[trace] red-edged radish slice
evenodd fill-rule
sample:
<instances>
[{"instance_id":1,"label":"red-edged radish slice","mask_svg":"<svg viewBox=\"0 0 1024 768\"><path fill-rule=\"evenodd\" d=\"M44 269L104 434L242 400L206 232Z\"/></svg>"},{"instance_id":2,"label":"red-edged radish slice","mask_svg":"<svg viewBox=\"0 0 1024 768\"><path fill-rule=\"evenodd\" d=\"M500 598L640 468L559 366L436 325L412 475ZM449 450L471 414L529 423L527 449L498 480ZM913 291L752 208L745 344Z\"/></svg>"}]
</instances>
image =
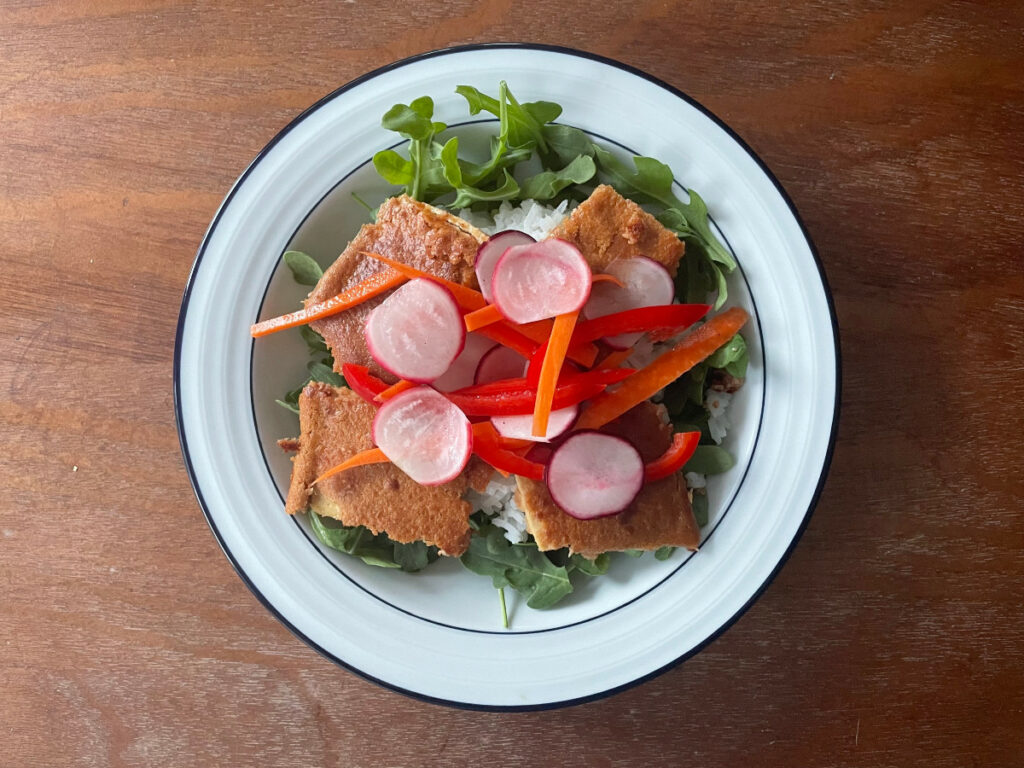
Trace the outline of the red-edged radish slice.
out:
<instances>
[{"instance_id":1,"label":"red-edged radish slice","mask_svg":"<svg viewBox=\"0 0 1024 768\"><path fill-rule=\"evenodd\" d=\"M513 379L525 376L529 361L510 348L497 346L484 355L480 360L474 376L474 384L483 384L506 379Z\"/></svg>"},{"instance_id":2,"label":"red-edged radish slice","mask_svg":"<svg viewBox=\"0 0 1024 768\"><path fill-rule=\"evenodd\" d=\"M369 351L376 362L396 376L416 382L431 382L445 373L463 349L466 334L461 312L452 294L444 287L430 280L421 278L412 280L396 290L379 306L372 311L366 323L365 336Z\"/></svg>"},{"instance_id":3,"label":"red-edged radish slice","mask_svg":"<svg viewBox=\"0 0 1024 768\"><path fill-rule=\"evenodd\" d=\"M674 282L670 274L661 264L643 256L616 259L607 266L605 272L617 278L623 283L623 288L607 281L594 284L589 300L583 310L584 316L589 319L627 310L650 306L671 304L675 294ZM632 347L643 334L639 333L625 333L603 339L607 344L616 349L626 349Z\"/></svg>"},{"instance_id":4,"label":"red-edged radish slice","mask_svg":"<svg viewBox=\"0 0 1024 768\"><path fill-rule=\"evenodd\" d=\"M554 452L547 466L546 481L553 500L567 514L580 520L588 520L617 514L625 510L638 494L643 484L644 472L643 460L635 447L625 439L593 431L580 431L567 438Z\"/></svg>"},{"instance_id":5,"label":"red-edged radish slice","mask_svg":"<svg viewBox=\"0 0 1024 768\"><path fill-rule=\"evenodd\" d=\"M492 301L491 286L492 278L495 267L499 259L509 247L534 243L535 239L526 233L516 230L505 230L494 235L479 246L475 259L474 266L481 292L489 303Z\"/></svg>"},{"instance_id":6,"label":"red-edged radish slice","mask_svg":"<svg viewBox=\"0 0 1024 768\"><path fill-rule=\"evenodd\" d=\"M405 391L388 400L378 409L372 424L372 437L374 442L393 463L420 485L439 485L450 481L459 475L468 463L472 450L472 426L462 411L442 395L429 387L421 386Z\"/></svg>"},{"instance_id":7,"label":"red-edged radish slice","mask_svg":"<svg viewBox=\"0 0 1024 768\"><path fill-rule=\"evenodd\" d=\"M475 333L467 333L463 350L444 374L433 382L432 386L440 392L449 392L473 385L478 368L483 357L493 349L501 349L494 341Z\"/></svg>"},{"instance_id":8,"label":"red-edged radish slice","mask_svg":"<svg viewBox=\"0 0 1024 768\"><path fill-rule=\"evenodd\" d=\"M502 437L535 441L540 442L548 442L566 432L575 423L580 409L575 405L551 411L548 422L547 430L543 438L532 435L533 414L491 417L491 422Z\"/></svg>"},{"instance_id":9,"label":"red-edged radish slice","mask_svg":"<svg viewBox=\"0 0 1024 768\"><path fill-rule=\"evenodd\" d=\"M534 322L579 310L586 302L590 294L592 273L588 264L578 249L572 243L556 238L550 238L536 243L509 247L496 263L491 283L492 301L507 319L518 324Z\"/></svg>"}]
</instances>

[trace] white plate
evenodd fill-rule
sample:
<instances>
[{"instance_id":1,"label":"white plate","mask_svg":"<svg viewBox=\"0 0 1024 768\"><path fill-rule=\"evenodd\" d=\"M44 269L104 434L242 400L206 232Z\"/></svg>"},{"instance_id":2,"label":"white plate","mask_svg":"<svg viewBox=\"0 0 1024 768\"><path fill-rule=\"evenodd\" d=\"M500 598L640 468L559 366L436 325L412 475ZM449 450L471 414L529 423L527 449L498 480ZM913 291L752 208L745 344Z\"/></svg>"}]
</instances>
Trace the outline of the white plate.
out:
<instances>
[{"instance_id":1,"label":"white plate","mask_svg":"<svg viewBox=\"0 0 1024 768\"><path fill-rule=\"evenodd\" d=\"M737 135L690 98L643 73L585 53L547 47L499 44L437 51L392 64L338 89L294 120L263 150L230 191L203 241L184 295L175 350L175 403L183 455L201 506L226 555L255 595L290 629L325 656L363 676L417 697L464 706L510 709L548 707L599 697L648 678L696 652L737 618L763 590L796 542L822 487L834 440L838 398L838 353L834 314L820 264L792 205L774 177ZM297 307L303 295L279 260L286 248L300 248L328 265L365 219L351 192L379 200L385 189L367 161L398 138L378 126L388 107L429 93L437 104L436 118L452 124L468 121L464 100L453 91L461 83L492 93L503 78L520 100L553 100L565 107L561 120L588 130L607 145L656 157L671 165L678 180L699 190L742 268L730 280L730 297L754 316L745 333L751 348L750 375L729 411L734 425L725 445L737 458L737 467L710 482L711 519L699 554L677 553L666 562L618 556L609 575L589 580L562 605L547 611L530 611L509 590L512 630L501 630L497 597L489 581L448 560L414 575L369 566L317 545L305 522L282 513L290 463L273 441L297 433L297 420L272 401L301 382L307 354L295 331L252 342L247 331L253 321ZM471 141L489 127L475 123L454 129Z\"/></svg>"}]
</instances>

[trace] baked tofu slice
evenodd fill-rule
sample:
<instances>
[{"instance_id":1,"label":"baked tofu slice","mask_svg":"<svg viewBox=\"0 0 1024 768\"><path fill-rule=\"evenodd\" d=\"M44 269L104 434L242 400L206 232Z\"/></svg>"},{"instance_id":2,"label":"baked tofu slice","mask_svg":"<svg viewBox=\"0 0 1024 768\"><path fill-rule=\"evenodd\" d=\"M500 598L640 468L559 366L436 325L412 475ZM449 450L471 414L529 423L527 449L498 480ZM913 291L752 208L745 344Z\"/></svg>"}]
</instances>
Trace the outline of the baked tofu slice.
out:
<instances>
[{"instance_id":1,"label":"baked tofu slice","mask_svg":"<svg viewBox=\"0 0 1024 768\"><path fill-rule=\"evenodd\" d=\"M540 550L552 550L564 547L592 558L603 552L631 549L656 549L666 545L696 550L700 536L682 474L677 474L644 486L630 507L618 515L586 521L573 518L555 505L544 483L517 477L516 502L525 513L528 531L533 534ZM645 462L650 462L664 453L672 441L672 428L661 418L662 406L645 401L601 430L627 439L636 446Z\"/></svg>"},{"instance_id":2,"label":"baked tofu slice","mask_svg":"<svg viewBox=\"0 0 1024 768\"><path fill-rule=\"evenodd\" d=\"M472 508L462 497L469 486L483 492L492 473L491 468L474 458L460 477L442 486L421 486L392 464L368 465L347 470L311 487L313 480L325 471L358 452L372 447L371 424L375 409L350 390L312 381L299 396L301 434L297 442L289 441L281 447L297 449L285 509L291 515L311 508L319 515L334 518L349 526L363 525L375 533L384 532L396 542L424 541L439 548L445 555L458 556L469 546L471 531L468 521Z\"/></svg>"},{"instance_id":3,"label":"baked tofu slice","mask_svg":"<svg viewBox=\"0 0 1024 768\"><path fill-rule=\"evenodd\" d=\"M360 251L375 252L443 278L475 288L477 284L473 266L478 246L487 237L466 221L403 195L388 200L379 208L376 223L364 225L338 258L326 271L307 299L307 304L326 300L387 267L368 257L359 255ZM311 323L311 327L323 336L334 357L337 371L345 362L366 366L377 376L389 382L398 380L379 367L367 350L363 332L368 314L385 299L386 294L338 314Z\"/></svg>"},{"instance_id":4,"label":"baked tofu slice","mask_svg":"<svg viewBox=\"0 0 1024 768\"><path fill-rule=\"evenodd\" d=\"M675 277L685 246L679 238L633 201L626 199L608 185L601 185L550 234L575 243L595 272L603 272L611 262L618 258L630 258L643 255L660 263Z\"/></svg>"}]
</instances>

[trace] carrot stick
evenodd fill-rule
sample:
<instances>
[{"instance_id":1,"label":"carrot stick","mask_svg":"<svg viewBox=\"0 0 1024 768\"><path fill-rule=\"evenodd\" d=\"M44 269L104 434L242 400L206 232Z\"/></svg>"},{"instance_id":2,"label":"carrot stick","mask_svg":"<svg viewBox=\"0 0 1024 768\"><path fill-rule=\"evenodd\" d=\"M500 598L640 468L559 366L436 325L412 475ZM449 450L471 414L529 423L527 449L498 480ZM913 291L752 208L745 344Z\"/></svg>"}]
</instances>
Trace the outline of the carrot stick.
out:
<instances>
[{"instance_id":1,"label":"carrot stick","mask_svg":"<svg viewBox=\"0 0 1024 768\"><path fill-rule=\"evenodd\" d=\"M417 383L402 379L397 382L375 396L374 399L379 402L385 402L398 394L417 385Z\"/></svg>"},{"instance_id":2,"label":"carrot stick","mask_svg":"<svg viewBox=\"0 0 1024 768\"><path fill-rule=\"evenodd\" d=\"M386 270L375 274L327 300L310 305L301 310L278 317L262 321L251 326L251 334L253 338L261 337L282 330L306 324L312 321L344 311L360 304L405 282L409 278L394 270Z\"/></svg>"},{"instance_id":3,"label":"carrot stick","mask_svg":"<svg viewBox=\"0 0 1024 768\"><path fill-rule=\"evenodd\" d=\"M487 305L487 301L480 292L456 282L450 281L426 271L420 270L377 253L360 251L361 254L382 262L408 278L422 278L430 280L442 285L450 290L457 302L464 310L473 311L480 309Z\"/></svg>"},{"instance_id":4,"label":"carrot stick","mask_svg":"<svg viewBox=\"0 0 1024 768\"><path fill-rule=\"evenodd\" d=\"M625 286L619 278L609 274L594 274L592 277L592 283L609 282L621 288L625 288Z\"/></svg>"},{"instance_id":5,"label":"carrot stick","mask_svg":"<svg viewBox=\"0 0 1024 768\"><path fill-rule=\"evenodd\" d=\"M495 305L491 304L477 310L467 313L464 318L467 331L474 331L484 327L503 320L503 316Z\"/></svg>"},{"instance_id":6,"label":"carrot stick","mask_svg":"<svg viewBox=\"0 0 1024 768\"><path fill-rule=\"evenodd\" d=\"M596 429L614 420L636 405L646 400L708 357L735 335L747 321L748 315L742 308L734 307L710 319L685 337L670 350L623 381L620 387L613 391L606 391L593 399L577 423L576 429Z\"/></svg>"},{"instance_id":7,"label":"carrot stick","mask_svg":"<svg viewBox=\"0 0 1024 768\"><path fill-rule=\"evenodd\" d=\"M634 349L630 348L621 350L615 350L609 353L595 368L600 370L613 369L618 367L629 357L633 354Z\"/></svg>"},{"instance_id":8,"label":"carrot stick","mask_svg":"<svg viewBox=\"0 0 1024 768\"><path fill-rule=\"evenodd\" d=\"M546 319L526 324L510 324L510 327L538 344L546 343L551 334L554 320ZM567 354L570 359L588 368L593 365L599 351L593 343L587 342L572 345Z\"/></svg>"},{"instance_id":9,"label":"carrot stick","mask_svg":"<svg viewBox=\"0 0 1024 768\"><path fill-rule=\"evenodd\" d=\"M542 365L533 415L532 432L534 436L542 437L546 434L555 391L579 312L579 310L556 316Z\"/></svg>"},{"instance_id":10,"label":"carrot stick","mask_svg":"<svg viewBox=\"0 0 1024 768\"><path fill-rule=\"evenodd\" d=\"M385 463L390 461L379 448L373 448L356 453L348 459L328 470L315 479L311 485L315 485L323 480L348 469L369 464Z\"/></svg>"}]
</instances>

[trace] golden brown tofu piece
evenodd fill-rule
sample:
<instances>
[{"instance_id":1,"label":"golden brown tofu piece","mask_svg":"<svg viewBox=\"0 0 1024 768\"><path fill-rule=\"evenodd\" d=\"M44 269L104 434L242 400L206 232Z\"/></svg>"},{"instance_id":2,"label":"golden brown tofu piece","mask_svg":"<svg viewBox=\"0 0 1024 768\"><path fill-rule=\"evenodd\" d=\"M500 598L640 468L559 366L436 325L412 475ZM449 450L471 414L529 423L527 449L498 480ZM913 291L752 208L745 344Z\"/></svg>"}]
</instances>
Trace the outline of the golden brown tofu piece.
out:
<instances>
[{"instance_id":1,"label":"golden brown tofu piece","mask_svg":"<svg viewBox=\"0 0 1024 768\"><path fill-rule=\"evenodd\" d=\"M461 555L468 547L471 533L468 521L472 506L461 498L469 486L482 492L494 470L474 458L458 478L444 485L421 486L392 464L380 464L357 467L335 475L311 487L314 478L358 452L372 447L371 424L375 409L350 390L312 381L299 396L301 434L298 440L285 510L291 515L311 508L318 514L336 519L349 526L363 525L375 533L384 532L396 542L424 541L451 556ZM292 440L282 447L293 448L297 445Z\"/></svg>"},{"instance_id":2,"label":"golden brown tofu piece","mask_svg":"<svg viewBox=\"0 0 1024 768\"><path fill-rule=\"evenodd\" d=\"M306 304L324 301L387 267L374 259L359 255L360 251L374 252L444 278L476 289L477 284L473 266L478 246L487 237L466 221L403 195L388 200L379 208L376 223L364 225L338 258L326 271L307 299ZM365 344L364 329L368 314L386 298L386 294L345 311L311 323L311 327L323 336L334 357L337 372L345 362L366 366L376 375L389 382L397 381L396 377L382 370L371 357Z\"/></svg>"},{"instance_id":3,"label":"golden brown tofu piece","mask_svg":"<svg viewBox=\"0 0 1024 768\"><path fill-rule=\"evenodd\" d=\"M612 261L618 258L645 256L665 266L674 278L684 250L684 244L679 238L633 201L626 199L608 185L600 185L551 234L576 244L595 272L603 272Z\"/></svg>"},{"instance_id":4,"label":"golden brown tofu piece","mask_svg":"<svg viewBox=\"0 0 1024 768\"><path fill-rule=\"evenodd\" d=\"M696 550L700 537L682 474L677 474L644 486L632 504L621 514L587 521L573 518L555 505L544 483L517 477L516 502L526 514L527 526L541 550L553 550L565 547L592 558L603 552L631 549L656 549L663 546L676 546ZM656 459L666 451L672 441L672 428L661 419L662 406L645 401L601 430L626 438L637 447L645 463Z\"/></svg>"}]
</instances>

